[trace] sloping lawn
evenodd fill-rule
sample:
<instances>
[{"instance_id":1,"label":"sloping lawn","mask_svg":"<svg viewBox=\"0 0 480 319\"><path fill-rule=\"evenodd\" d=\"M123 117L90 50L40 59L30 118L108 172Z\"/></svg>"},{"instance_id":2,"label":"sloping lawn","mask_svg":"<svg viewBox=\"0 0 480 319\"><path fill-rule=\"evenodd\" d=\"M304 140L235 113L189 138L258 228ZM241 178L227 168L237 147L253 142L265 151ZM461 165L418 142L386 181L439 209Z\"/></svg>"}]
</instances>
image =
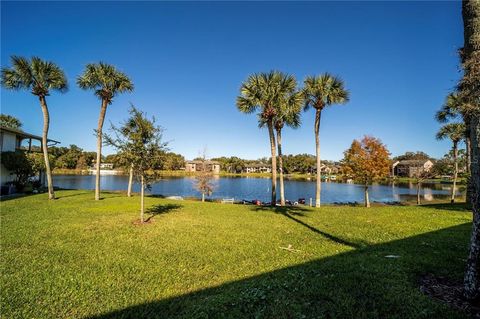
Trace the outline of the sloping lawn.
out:
<instances>
[{"instance_id":1,"label":"sloping lawn","mask_svg":"<svg viewBox=\"0 0 480 319\"><path fill-rule=\"evenodd\" d=\"M418 278L428 272L461 281L468 244L471 216L461 206L437 205L418 207L324 207L318 210L303 208L273 210L248 206L146 198L146 204L155 211L147 225L137 225L139 197L127 198L118 193L103 194L104 200L95 202L91 191L59 191L57 201L48 201L45 194L1 201L1 318L213 318L217 317L306 318L465 318L463 314L425 296L418 289ZM397 258L385 258L394 254Z\"/></svg>"}]
</instances>

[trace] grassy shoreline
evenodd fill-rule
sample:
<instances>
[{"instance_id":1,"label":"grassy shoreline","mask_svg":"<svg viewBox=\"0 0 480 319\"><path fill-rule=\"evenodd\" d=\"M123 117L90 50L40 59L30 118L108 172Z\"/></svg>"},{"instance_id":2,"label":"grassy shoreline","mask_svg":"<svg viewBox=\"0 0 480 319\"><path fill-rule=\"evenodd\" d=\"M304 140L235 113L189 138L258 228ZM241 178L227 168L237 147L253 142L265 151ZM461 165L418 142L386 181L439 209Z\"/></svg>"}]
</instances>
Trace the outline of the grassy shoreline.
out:
<instances>
[{"instance_id":1,"label":"grassy shoreline","mask_svg":"<svg viewBox=\"0 0 480 319\"><path fill-rule=\"evenodd\" d=\"M116 192L102 193L102 201L94 201L92 191L57 191L58 200L48 201L46 193L1 201L1 239L2 316L6 318L201 318L209 317L236 318L254 317L269 318L309 318L320 317L343 318L467 318L464 313L452 309L422 294L418 287L418 277L430 273L461 281L471 225L471 214L460 204L432 204L421 206L381 206L368 209L362 207L328 206L317 209L305 207L275 208L168 200L147 196L146 205L150 210L148 225L138 225L139 196L128 198ZM385 258L392 254L399 258Z\"/></svg>"}]
</instances>

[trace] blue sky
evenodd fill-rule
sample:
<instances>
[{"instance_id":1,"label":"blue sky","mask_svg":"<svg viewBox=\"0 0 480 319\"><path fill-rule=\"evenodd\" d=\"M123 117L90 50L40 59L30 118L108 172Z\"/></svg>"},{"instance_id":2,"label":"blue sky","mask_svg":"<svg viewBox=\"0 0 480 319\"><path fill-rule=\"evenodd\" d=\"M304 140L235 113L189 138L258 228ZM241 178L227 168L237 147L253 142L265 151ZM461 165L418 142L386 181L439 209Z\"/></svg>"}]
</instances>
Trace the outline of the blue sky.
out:
<instances>
[{"instance_id":1,"label":"blue sky","mask_svg":"<svg viewBox=\"0 0 480 319\"><path fill-rule=\"evenodd\" d=\"M460 76L456 51L463 43L460 2L197 2L1 2L1 66L8 66L10 55L38 56L55 62L64 69L69 80L70 90L67 94L52 93L48 100L51 116L50 137L61 141L64 146L75 144L87 150L96 150L93 130L97 124L100 103L92 92L79 90L74 82L87 63L102 61L113 64L130 76L135 85L135 92L117 97L107 111L106 126L125 120L130 102L154 117L165 128L164 139L170 141L170 149L192 159L206 146L211 157L226 155L252 159L269 155L267 131L258 129L255 115L243 115L236 110L235 101L241 83L249 74L274 69L294 74L301 85L305 76L329 71L342 77L351 93L351 101L345 106L335 106L323 112L321 129L322 159L339 159L353 139L369 134L382 139L394 156L409 151L422 150L438 158L450 149L449 142L437 142L434 137L439 126L432 117ZM25 131L40 134L42 126L41 110L37 99L27 92L12 92L1 89L1 112L21 118ZM283 134L284 153L314 153L313 115L312 111L302 114L302 127L296 130L286 129Z\"/></svg>"}]
</instances>

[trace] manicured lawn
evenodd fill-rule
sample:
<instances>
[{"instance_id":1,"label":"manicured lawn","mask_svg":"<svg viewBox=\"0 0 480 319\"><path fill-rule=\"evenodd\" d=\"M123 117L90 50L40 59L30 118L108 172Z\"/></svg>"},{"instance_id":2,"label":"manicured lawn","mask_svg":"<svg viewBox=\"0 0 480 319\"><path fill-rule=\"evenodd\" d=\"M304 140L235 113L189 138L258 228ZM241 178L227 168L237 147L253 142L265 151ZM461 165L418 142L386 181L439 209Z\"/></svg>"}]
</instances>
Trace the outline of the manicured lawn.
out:
<instances>
[{"instance_id":1,"label":"manicured lawn","mask_svg":"<svg viewBox=\"0 0 480 319\"><path fill-rule=\"evenodd\" d=\"M1 202L1 318L141 318L146 317L169 318L253 317L274 318L464 318L463 314L425 296L418 290L418 279L422 274L431 273L461 280L467 250L471 216L461 206L437 205L418 207L324 207L317 211L303 208L282 210L259 209L251 206L164 200L157 198L146 198L147 207L155 206L156 213L147 225L137 226L139 197L127 198L115 193L105 194L103 200L95 202L91 191L59 191L58 200L48 201L45 194L8 200ZM293 251L281 249L290 245ZM395 254L400 258L384 258Z\"/></svg>"}]
</instances>

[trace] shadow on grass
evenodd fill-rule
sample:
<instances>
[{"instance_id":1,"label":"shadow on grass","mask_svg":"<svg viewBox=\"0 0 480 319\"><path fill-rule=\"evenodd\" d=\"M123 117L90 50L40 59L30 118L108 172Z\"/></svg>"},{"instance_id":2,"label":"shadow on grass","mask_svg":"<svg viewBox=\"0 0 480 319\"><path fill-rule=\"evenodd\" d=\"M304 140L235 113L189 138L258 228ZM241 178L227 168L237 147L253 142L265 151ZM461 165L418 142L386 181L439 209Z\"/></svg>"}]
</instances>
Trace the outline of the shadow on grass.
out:
<instances>
[{"instance_id":1,"label":"shadow on grass","mask_svg":"<svg viewBox=\"0 0 480 319\"><path fill-rule=\"evenodd\" d=\"M461 280L470 228L470 223L461 225L369 247L311 261L232 282L182 295L128 307L93 317L98 319L117 318L466 318L465 314L457 310L453 310L421 293L418 287L418 278L425 274L432 273L449 277L455 280ZM386 258L387 255L397 255L399 258ZM279 251L278 254L291 254L291 252Z\"/></svg>"},{"instance_id":2,"label":"shadow on grass","mask_svg":"<svg viewBox=\"0 0 480 319\"><path fill-rule=\"evenodd\" d=\"M176 204L159 204L151 207L145 212L148 214L152 214L144 222L148 222L153 218L158 215L165 214L179 209L183 207L182 205Z\"/></svg>"},{"instance_id":3,"label":"shadow on grass","mask_svg":"<svg viewBox=\"0 0 480 319\"><path fill-rule=\"evenodd\" d=\"M303 207L297 206L282 206L271 207L261 206L257 206L251 210L258 211L269 211L277 213L282 215L298 224L303 226L307 228L313 232L339 244L345 245L356 249L361 248L368 246L368 243L362 241L354 242L349 241L333 235L328 233L308 224L305 222L295 217L296 216L306 216L305 213L308 212L312 212L312 210Z\"/></svg>"},{"instance_id":4,"label":"shadow on grass","mask_svg":"<svg viewBox=\"0 0 480 319\"><path fill-rule=\"evenodd\" d=\"M445 210L463 212L467 212L472 210L467 207L466 203L434 203L430 204L423 204L420 206L424 207L437 209L441 210Z\"/></svg>"}]
</instances>

